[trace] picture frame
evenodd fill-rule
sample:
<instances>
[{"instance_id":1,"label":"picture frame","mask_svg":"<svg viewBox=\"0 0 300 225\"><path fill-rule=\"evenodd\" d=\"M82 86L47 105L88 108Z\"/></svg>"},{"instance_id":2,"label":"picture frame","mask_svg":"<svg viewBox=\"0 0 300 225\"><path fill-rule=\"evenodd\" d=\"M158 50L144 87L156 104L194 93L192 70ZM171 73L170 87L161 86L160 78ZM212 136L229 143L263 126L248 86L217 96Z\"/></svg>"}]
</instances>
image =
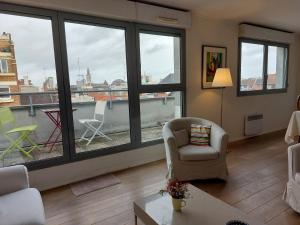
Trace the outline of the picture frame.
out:
<instances>
[{"instance_id":1,"label":"picture frame","mask_svg":"<svg viewBox=\"0 0 300 225\"><path fill-rule=\"evenodd\" d=\"M215 73L217 68L222 68L226 67L227 61L227 49L226 47L214 46L203 45L202 48L202 80L201 85L202 83L202 89L210 89L215 88L217 87L212 87L212 84Z\"/></svg>"}]
</instances>

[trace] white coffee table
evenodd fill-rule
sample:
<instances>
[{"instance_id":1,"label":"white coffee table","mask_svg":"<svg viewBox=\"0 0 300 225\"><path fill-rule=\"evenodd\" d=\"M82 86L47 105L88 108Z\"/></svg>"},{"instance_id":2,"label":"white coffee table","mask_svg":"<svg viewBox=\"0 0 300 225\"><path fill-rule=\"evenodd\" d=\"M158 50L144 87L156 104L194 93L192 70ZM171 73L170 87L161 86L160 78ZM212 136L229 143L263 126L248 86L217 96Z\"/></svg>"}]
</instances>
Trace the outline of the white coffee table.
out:
<instances>
[{"instance_id":1,"label":"white coffee table","mask_svg":"<svg viewBox=\"0 0 300 225\"><path fill-rule=\"evenodd\" d=\"M182 209L182 212L177 212L173 211L170 195L166 194L162 196L159 194L155 194L145 198L134 201L135 224L137 225L137 217L146 225L225 225L230 220L241 220L251 225L263 225L263 223L254 219L237 209L215 198L195 187L189 184L188 188L192 196L191 198L187 199L187 206Z\"/></svg>"}]
</instances>

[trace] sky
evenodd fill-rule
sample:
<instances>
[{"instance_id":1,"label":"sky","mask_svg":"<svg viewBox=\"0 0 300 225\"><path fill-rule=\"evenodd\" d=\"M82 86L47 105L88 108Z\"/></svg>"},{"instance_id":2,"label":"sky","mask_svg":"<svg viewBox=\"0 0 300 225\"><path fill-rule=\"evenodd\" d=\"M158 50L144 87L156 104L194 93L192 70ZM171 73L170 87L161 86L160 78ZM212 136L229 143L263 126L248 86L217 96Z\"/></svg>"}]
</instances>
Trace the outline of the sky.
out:
<instances>
[{"instance_id":1,"label":"sky","mask_svg":"<svg viewBox=\"0 0 300 225\"><path fill-rule=\"evenodd\" d=\"M96 83L101 83L107 80L109 84L116 79L120 79L127 80L126 52L125 47L125 31L121 29L106 28L97 26L72 23L67 21L65 25L67 49L69 73L71 84L76 84L77 79L82 79L81 75L85 75L88 67L92 76L92 81ZM4 14L0 14L0 32L11 33L12 39L15 45L15 50L19 79L22 79L24 75L28 75L34 85L41 87L46 77L51 76L56 77L51 21L50 20L34 18ZM141 41L142 73L151 74L154 79L158 81L174 71L174 61L173 38L154 35L141 35Z\"/></svg>"},{"instance_id":2,"label":"sky","mask_svg":"<svg viewBox=\"0 0 300 225\"><path fill-rule=\"evenodd\" d=\"M0 33L6 32L11 34L15 47L16 60L17 64L19 79L22 79L24 75L29 75L29 78L33 80L33 82L40 85L44 81L46 76L55 76L56 74L54 56L52 33L50 20L40 19L34 19L27 17L15 16L4 14L0 14Z\"/></svg>"},{"instance_id":3,"label":"sky","mask_svg":"<svg viewBox=\"0 0 300 225\"><path fill-rule=\"evenodd\" d=\"M141 73L145 75L152 75L153 80L157 82L157 83L166 76L171 73L174 73L174 37L157 35L141 33L140 36L140 44L141 66Z\"/></svg>"},{"instance_id":4,"label":"sky","mask_svg":"<svg viewBox=\"0 0 300 225\"><path fill-rule=\"evenodd\" d=\"M85 74L88 67L92 76L92 82L101 83L105 80L109 83L116 79L120 79L127 80L127 75L125 39L125 31L120 29L115 29L100 27L89 25L77 24L69 22L65 24L69 72L71 84L75 84L77 79L82 79L79 75Z\"/></svg>"},{"instance_id":5,"label":"sky","mask_svg":"<svg viewBox=\"0 0 300 225\"><path fill-rule=\"evenodd\" d=\"M246 79L252 77L262 77L263 75L263 53L264 49L263 45L244 43L242 43L242 53L241 68L241 72L242 78ZM271 74L275 74L276 72L276 68L277 48L275 47L269 47L268 58L269 63L268 64L268 73Z\"/></svg>"},{"instance_id":6,"label":"sky","mask_svg":"<svg viewBox=\"0 0 300 225\"><path fill-rule=\"evenodd\" d=\"M92 76L92 81L96 83L101 83L106 80L110 83L116 79L120 79L127 80L126 56L125 41L125 31L121 29L109 28L65 22L67 48L69 72L71 84L76 84L76 80L83 78L77 75L85 75L88 67ZM51 76L56 77L51 20L4 14L0 14L0 33L4 32L11 33L15 49L19 79L22 79L24 75L28 75L34 85L41 86L46 77ZM174 37L145 34L140 34L140 38L141 70L142 74L151 75L156 82L163 78L169 74L174 72ZM250 44L243 44L242 70L242 74L244 78L260 75L262 70L262 46ZM269 60L273 62L269 68L269 73L275 73L276 48L269 50Z\"/></svg>"}]
</instances>

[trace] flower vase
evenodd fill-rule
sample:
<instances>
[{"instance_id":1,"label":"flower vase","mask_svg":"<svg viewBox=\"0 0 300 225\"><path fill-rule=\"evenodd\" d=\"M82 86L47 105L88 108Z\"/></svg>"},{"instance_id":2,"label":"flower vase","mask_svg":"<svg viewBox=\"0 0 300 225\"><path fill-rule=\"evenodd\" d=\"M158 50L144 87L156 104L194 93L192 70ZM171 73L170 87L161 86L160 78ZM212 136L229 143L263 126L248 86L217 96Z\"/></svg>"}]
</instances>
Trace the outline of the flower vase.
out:
<instances>
[{"instance_id":1,"label":"flower vase","mask_svg":"<svg viewBox=\"0 0 300 225\"><path fill-rule=\"evenodd\" d=\"M172 202L173 208L174 210L179 212L186 204L186 202L182 199L177 199L172 197Z\"/></svg>"}]
</instances>

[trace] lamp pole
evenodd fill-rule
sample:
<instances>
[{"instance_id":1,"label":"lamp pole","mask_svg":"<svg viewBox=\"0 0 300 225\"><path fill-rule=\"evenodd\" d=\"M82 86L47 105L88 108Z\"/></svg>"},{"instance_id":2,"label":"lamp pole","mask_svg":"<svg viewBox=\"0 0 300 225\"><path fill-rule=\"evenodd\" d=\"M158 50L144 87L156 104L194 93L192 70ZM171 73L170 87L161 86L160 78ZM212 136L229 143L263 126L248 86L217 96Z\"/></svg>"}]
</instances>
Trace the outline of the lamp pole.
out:
<instances>
[{"instance_id":1,"label":"lamp pole","mask_svg":"<svg viewBox=\"0 0 300 225\"><path fill-rule=\"evenodd\" d=\"M220 124L221 122L221 127L223 127L223 96L224 92L223 94L225 87L221 87L221 113L220 118L221 116L220 121L221 121Z\"/></svg>"}]
</instances>

